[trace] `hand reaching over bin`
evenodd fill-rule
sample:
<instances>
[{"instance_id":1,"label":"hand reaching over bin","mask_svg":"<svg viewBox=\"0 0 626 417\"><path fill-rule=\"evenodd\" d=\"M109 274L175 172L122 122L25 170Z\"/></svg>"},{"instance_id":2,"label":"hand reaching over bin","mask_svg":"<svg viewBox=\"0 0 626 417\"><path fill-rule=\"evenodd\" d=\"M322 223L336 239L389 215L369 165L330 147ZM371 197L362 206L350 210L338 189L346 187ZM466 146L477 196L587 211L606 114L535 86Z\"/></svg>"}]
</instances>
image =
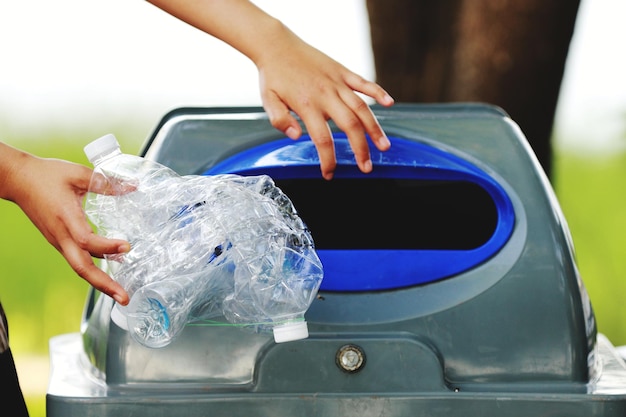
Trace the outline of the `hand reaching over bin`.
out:
<instances>
[{"instance_id":1,"label":"hand reaching over bin","mask_svg":"<svg viewBox=\"0 0 626 417\"><path fill-rule=\"evenodd\" d=\"M318 151L322 174L325 179L332 179L336 164L332 135L327 122L330 118L347 134L359 169L367 174L373 170L366 134L380 151L385 151L390 147L390 143L368 105L356 92L372 97L382 106L390 106L395 102L382 87L361 77L303 41L279 21L265 13L247 0L203 1L190 2L183 0L149 0L149 2L195 27L227 43L251 59L259 71L262 102L272 125L294 140L302 135L302 128L291 112L295 112L303 121Z\"/></svg>"}]
</instances>

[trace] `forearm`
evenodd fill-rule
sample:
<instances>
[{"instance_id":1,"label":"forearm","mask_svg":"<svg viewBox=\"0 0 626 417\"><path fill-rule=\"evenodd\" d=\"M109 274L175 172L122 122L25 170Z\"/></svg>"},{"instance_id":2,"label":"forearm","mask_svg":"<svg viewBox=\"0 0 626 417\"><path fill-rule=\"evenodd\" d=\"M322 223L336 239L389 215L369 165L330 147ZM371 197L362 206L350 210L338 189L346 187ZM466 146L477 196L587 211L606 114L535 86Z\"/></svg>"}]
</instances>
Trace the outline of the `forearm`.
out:
<instances>
[{"instance_id":1,"label":"forearm","mask_svg":"<svg viewBox=\"0 0 626 417\"><path fill-rule=\"evenodd\" d=\"M288 53L288 45L291 40L298 39L293 33L278 20L266 13L248 0L146 0L150 3L181 20L214 37L223 41L249 58L258 66L262 66L268 54Z\"/></svg>"},{"instance_id":2,"label":"forearm","mask_svg":"<svg viewBox=\"0 0 626 417\"><path fill-rule=\"evenodd\" d=\"M19 178L19 173L20 167L24 167L33 156L25 152L10 146L4 143L0 142L0 198L7 200L15 201L16 197L15 192L21 187L16 183L16 179Z\"/></svg>"}]
</instances>

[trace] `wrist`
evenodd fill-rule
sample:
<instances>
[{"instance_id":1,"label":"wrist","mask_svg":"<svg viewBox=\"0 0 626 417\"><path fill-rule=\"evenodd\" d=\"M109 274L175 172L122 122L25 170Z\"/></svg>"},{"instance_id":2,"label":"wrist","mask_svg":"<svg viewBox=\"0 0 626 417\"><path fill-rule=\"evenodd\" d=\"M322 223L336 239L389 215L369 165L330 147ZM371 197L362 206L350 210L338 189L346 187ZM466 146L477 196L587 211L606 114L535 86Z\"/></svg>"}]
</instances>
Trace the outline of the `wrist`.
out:
<instances>
[{"instance_id":1,"label":"wrist","mask_svg":"<svg viewBox=\"0 0 626 417\"><path fill-rule=\"evenodd\" d=\"M270 16L263 24L258 33L251 39L239 48L237 48L253 62L258 69L270 63L275 63L279 61L283 61L295 52L293 51L298 48L298 43L302 41L286 26L280 21Z\"/></svg>"},{"instance_id":2,"label":"wrist","mask_svg":"<svg viewBox=\"0 0 626 417\"><path fill-rule=\"evenodd\" d=\"M20 183L20 177L24 168L33 157L28 153L0 142L0 198L15 202L18 197L19 191L23 188Z\"/></svg>"}]
</instances>

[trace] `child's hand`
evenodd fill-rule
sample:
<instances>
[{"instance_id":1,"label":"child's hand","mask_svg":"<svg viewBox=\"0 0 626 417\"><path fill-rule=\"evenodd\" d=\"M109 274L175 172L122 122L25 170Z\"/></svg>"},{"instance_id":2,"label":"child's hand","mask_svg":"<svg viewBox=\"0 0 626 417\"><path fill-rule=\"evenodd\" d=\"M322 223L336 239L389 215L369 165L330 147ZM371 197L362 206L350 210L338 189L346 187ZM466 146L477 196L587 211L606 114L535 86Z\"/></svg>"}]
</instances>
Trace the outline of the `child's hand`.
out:
<instances>
[{"instance_id":1,"label":"child's hand","mask_svg":"<svg viewBox=\"0 0 626 417\"><path fill-rule=\"evenodd\" d=\"M327 179L332 178L336 163L332 135L327 122L331 118L338 127L346 133L360 170L368 174L373 169L366 134L370 137L374 144L379 150L384 151L390 147L390 143L367 104L355 91L373 98L381 105L390 106L395 102L378 84L366 80L299 39L285 28L288 34L281 38L280 46L277 45L256 62L259 70L263 104L273 126L282 131L290 138L297 139L302 133L300 126L290 111L294 112L302 119L318 151L322 174Z\"/></svg>"},{"instance_id":2,"label":"child's hand","mask_svg":"<svg viewBox=\"0 0 626 417\"><path fill-rule=\"evenodd\" d=\"M92 256L101 257L105 254L123 253L131 250L128 241L109 239L94 234L86 218L82 208L83 197L88 191L92 170L84 166L61 160L39 158L2 144L0 163L2 176L2 197L16 203L45 237L64 257L75 272L95 288L112 297L118 302L124 305L129 301L128 295L121 286L94 264Z\"/></svg>"}]
</instances>

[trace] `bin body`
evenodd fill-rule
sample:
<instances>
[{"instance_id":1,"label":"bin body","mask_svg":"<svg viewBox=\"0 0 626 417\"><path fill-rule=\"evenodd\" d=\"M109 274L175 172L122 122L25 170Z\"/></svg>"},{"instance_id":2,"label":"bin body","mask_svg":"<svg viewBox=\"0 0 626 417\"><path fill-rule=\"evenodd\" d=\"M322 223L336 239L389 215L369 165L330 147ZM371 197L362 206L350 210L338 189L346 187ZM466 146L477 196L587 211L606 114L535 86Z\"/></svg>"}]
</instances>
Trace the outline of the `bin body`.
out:
<instances>
[{"instance_id":1,"label":"bin body","mask_svg":"<svg viewBox=\"0 0 626 417\"><path fill-rule=\"evenodd\" d=\"M334 180L322 180L316 152L311 140L291 141L272 128L262 108L180 108L163 117L141 154L175 169L180 175L268 174L290 198L312 233L325 273L320 292L306 315L310 338L276 345L270 335L249 333L233 327L188 326L174 343L160 350L142 347L109 320L113 301L92 290L88 296L81 333L59 336L51 341L52 376L47 400L49 416L113 416L130 415L205 416L298 415L305 416L534 415L624 415L626 408L626 366L606 337L598 334L591 304L577 270L571 237L553 191L520 129L501 109L481 104L419 105L402 103L389 109L372 107L393 145L384 154L371 147L374 172L362 175L356 166L346 137L332 124L338 162Z\"/></svg>"}]
</instances>

